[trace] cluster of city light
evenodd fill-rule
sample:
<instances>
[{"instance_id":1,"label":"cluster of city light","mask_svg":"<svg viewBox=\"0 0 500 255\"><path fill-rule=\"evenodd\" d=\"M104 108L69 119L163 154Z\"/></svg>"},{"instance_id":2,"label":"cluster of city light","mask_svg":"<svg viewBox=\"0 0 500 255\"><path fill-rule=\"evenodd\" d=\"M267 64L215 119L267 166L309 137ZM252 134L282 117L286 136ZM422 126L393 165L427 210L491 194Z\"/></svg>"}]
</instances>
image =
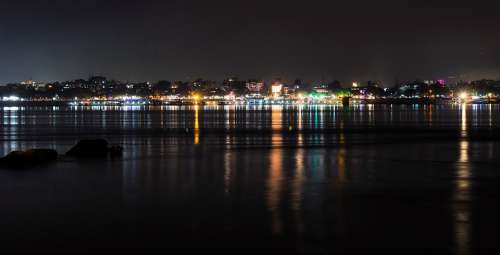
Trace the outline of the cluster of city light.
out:
<instances>
[{"instance_id":1,"label":"cluster of city light","mask_svg":"<svg viewBox=\"0 0 500 255\"><path fill-rule=\"evenodd\" d=\"M142 97L133 95L120 95L122 96L110 97L93 97L89 99L84 99L80 100L76 96L73 101L68 104L75 106L83 105L84 106L90 105L103 106L129 105L133 106L134 105L145 105L150 102Z\"/></svg>"},{"instance_id":2,"label":"cluster of city light","mask_svg":"<svg viewBox=\"0 0 500 255\"><path fill-rule=\"evenodd\" d=\"M12 102L23 101L25 100L17 96L4 96L2 99L2 101L7 102Z\"/></svg>"},{"instance_id":3,"label":"cluster of city light","mask_svg":"<svg viewBox=\"0 0 500 255\"><path fill-rule=\"evenodd\" d=\"M491 93L480 93L476 91L467 89L459 89L455 91L451 90L441 94L436 94L430 89L419 94L400 94L392 95L378 94L369 90L365 87L361 87L359 83L353 81L352 88L331 90L326 87L321 85L313 88L310 93L294 89L290 90L280 82L274 82L267 93L261 93L261 91L252 91L246 94L242 94L237 95L232 91L225 94L206 94L198 91L185 95L164 95L158 94L146 96L133 95L97 96L86 98L75 97L71 99L60 98L58 95L48 98L25 99L15 95L7 95L0 98L5 102L30 101L67 101L72 105L146 105L151 103L158 104L241 104L337 104L341 102L346 98L350 98L355 102L365 102L365 100L404 99L439 99L450 100L450 102L463 102L470 103L493 102L498 100L498 95ZM384 88L383 93L389 93L391 92Z\"/></svg>"},{"instance_id":4,"label":"cluster of city light","mask_svg":"<svg viewBox=\"0 0 500 255\"><path fill-rule=\"evenodd\" d=\"M496 96L492 93L484 94L476 94L470 93L466 91L461 91L463 92L458 93L456 98L461 102L471 102L469 101L475 102L483 100L489 100L495 97Z\"/></svg>"},{"instance_id":5,"label":"cluster of city light","mask_svg":"<svg viewBox=\"0 0 500 255\"><path fill-rule=\"evenodd\" d=\"M147 98L133 95L120 96L107 98L103 97L95 97L91 99L81 101L83 105L94 104L106 104L111 105L115 104L134 105L142 105L147 104L152 100L158 100L166 104L179 102L186 103L215 105L218 104L245 104L249 103L268 104L313 104L317 103L326 104L333 104L340 103L344 97L351 98L355 100L374 100L378 98L370 94L353 95L349 92L340 92L335 94L331 93L319 93L315 92L309 93L299 93L292 95L273 94L266 96L257 93L237 96L233 93L229 93L225 95L203 95L200 91L186 96L172 95L157 97L151 97ZM490 92L487 96L479 96L473 95L464 91L455 94L454 98L461 102L494 97ZM422 98L418 96L401 96L401 98ZM15 101L17 97L12 97L7 100Z\"/></svg>"}]
</instances>

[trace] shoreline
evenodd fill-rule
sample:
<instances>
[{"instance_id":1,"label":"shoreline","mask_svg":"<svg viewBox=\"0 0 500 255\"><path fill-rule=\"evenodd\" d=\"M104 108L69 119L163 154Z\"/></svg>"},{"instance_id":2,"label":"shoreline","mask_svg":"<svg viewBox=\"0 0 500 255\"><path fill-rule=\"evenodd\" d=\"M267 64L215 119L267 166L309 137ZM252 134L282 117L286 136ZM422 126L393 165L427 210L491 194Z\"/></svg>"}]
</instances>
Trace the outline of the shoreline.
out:
<instances>
[{"instance_id":1,"label":"shoreline","mask_svg":"<svg viewBox=\"0 0 500 255\"><path fill-rule=\"evenodd\" d=\"M230 103L224 102L212 103L211 101L195 102L184 101L180 102L169 102L152 100L141 103L133 104L129 104L120 102L118 103L113 100L103 100L82 104L71 100L51 101L25 100L27 101L0 101L0 107L35 107L44 106L48 107L53 106L71 106L75 107L94 106L197 106L230 106L234 105L239 106L313 106L317 105L332 106L342 106L342 102L321 103L297 102L290 101L286 103L276 103L272 102L260 103L252 103L248 102L244 103ZM459 103L451 99L440 99L418 98L413 99L395 98L386 99L355 99L351 100L350 105L432 105L442 105L457 104ZM490 99L491 100L474 101L466 102L466 104L500 104L500 100Z\"/></svg>"}]
</instances>

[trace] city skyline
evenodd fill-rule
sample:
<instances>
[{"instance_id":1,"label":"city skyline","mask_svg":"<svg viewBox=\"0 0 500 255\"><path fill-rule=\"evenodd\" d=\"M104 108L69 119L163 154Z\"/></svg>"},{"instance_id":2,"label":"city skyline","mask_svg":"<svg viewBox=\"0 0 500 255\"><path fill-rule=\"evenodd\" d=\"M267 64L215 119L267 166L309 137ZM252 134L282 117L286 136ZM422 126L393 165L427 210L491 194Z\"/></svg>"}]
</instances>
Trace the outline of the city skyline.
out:
<instances>
[{"instance_id":1,"label":"city skyline","mask_svg":"<svg viewBox=\"0 0 500 255\"><path fill-rule=\"evenodd\" d=\"M57 83L74 82L74 81L91 79L93 77L105 77L107 80L119 82L123 84L128 83L149 83L153 84L164 81L173 82L194 82L198 80L203 81L207 81L221 84L228 80L233 79L240 81L259 81L268 84L279 81L285 84L292 85L299 81L307 85L312 86L326 85L333 82L338 82L342 87L346 88L350 87L354 84L360 84L375 83L383 87L394 87L401 84L415 82L442 82L448 84L453 84L483 80L500 80L500 75L488 77L486 76L474 76L474 79L470 78L466 79L469 76L428 77L416 77L404 79L400 79L396 77L392 80L387 80L371 79L370 77L366 77L366 79L337 79L332 76L325 76L308 79L302 79L302 77L294 77L286 78L277 76L264 78L260 77L223 76L217 79L210 79L205 77L189 76L184 79L174 79L167 77L160 77L156 79L133 80L127 79L121 79L107 76L103 71L98 73L90 73L86 76L76 76L69 79L59 79L45 80L37 79L32 76L26 77L22 79L0 82L0 86L4 86L9 84L36 83Z\"/></svg>"}]
</instances>

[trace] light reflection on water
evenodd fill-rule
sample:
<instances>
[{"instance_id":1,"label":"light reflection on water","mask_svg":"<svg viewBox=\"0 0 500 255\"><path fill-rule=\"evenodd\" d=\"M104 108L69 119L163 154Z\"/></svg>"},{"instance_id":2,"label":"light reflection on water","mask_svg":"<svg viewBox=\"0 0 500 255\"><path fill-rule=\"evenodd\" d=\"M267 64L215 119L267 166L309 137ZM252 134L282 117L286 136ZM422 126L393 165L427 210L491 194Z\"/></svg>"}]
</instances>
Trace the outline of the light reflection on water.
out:
<instances>
[{"instance_id":1,"label":"light reflection on water","mask_svg":"<svg viewBox=\"0 0 500 255\"><path fill-rule=\"evenodd\" d=\"M270 163L267 185L268 207L271 213L272 221L273 222L272 227L274 234L281 234L282 230L281 213L281 207L280 205L281 201L283 180L282 157L282 150L278 148L272 148L269 157Z\"/></svg>"},{"instance_id":2,"label":"light reflection on water","mask_svg":"<svg viewBox=\"0 0 500 255\"><path fill-rule=\"evenodd\" d=\"M81 129L102 132L107 130L148 129L168 130L173 129L183 130L187 128L195 130L196 123L200 130L208 129L245 130L275 130L280 129L293 131L322 130L330 130L338 128L341 121L346 128L387 127L410 128L414 127L451 128L457 127L461 118L454 109L461 106L453 105L422 106L417 108L409 106L383 105L358 105L347 109L337 106L188 106L152 106L74 107L66 108L62 107L54 108L50 107L26 108L5 108L1 114L4 125L14 125L20 128L33 128L35 124L44 128L53 133L62 128L68 128L64 125L72 124L74 131ZM498 126L499 112L499 105L487 105L475 106L467 105L467 109L471 112L470 122L472 127L494 128ZM281 121L271 121L269 115L278 118L281 113ZM69 119L69 115L73 115L73 120ZM48 123L50 127L44 126Z\"/></svg>"},{"instance_id":3,"label":"light reflection on water","mask_svg":"<svg viewBox=\"0 0 500 255\"><path fill-rule=\"evenodd\" d=\"M230 149L227 149L224 155L225 156L224 161L224 192L227 194L229 194L231 190L231 180L233 177L232 173L234 168L233 161L233 157Z\"/></svg>"},{"instance_id":4,"label":"light reflection on water","mask_svg":"<svg viewBox=\"0 0 500 255\"><path fill-rule=\"evenodd\" d=\"M194 144L197 145L200 143L200 133L199 116L199 107L197 106L195 106L195 113L194 130Z\"/></svg>"},{"instance_id":5,"label":"light reflection on water","mask_svg":"<svg viewBox=\"0 0 500 255\"><path fill-rule=\"evenodd\" d=\"M303 191L303 186L306 179L305 166L305 153L303 148L299 148L296 152L295 159L295 171L293 180L292 185L292 209L294 212L295 220L298 222L297 227L297 233L302 233L304 228L302 220L301 221L302 216L301 211L302 213Z\"/></svg>"},{"instance_id":6,"label":"light reflection on water","mask_svg":"<svg viewBox=\"0 0 500 255\"><path fill-rule=\"evenodd\" d=\"M91 210L104 204L112 212L96 217L82 213L81 218L89 218L104 225L123 219L158 227L157 232L178 230L175 234L187 238L247 239L247 233L264 238L287 240L307 250L311 247L328 251L377 248L388 239L405 247L425 246L435 240L442 240L441 252L472 253L474 239L472 233L473 227L486 223L475 217L473 192L482 184L473 178L498 178L496 152L500 144L494 139L476 140L474 136L487 134L498 129L500 107L496 105L472 106L395 106L368 105L345 108L334 106L254 106L247 108L236 106L188 106L80 108L44 108L1 111L2 152L39 147L55 148L62 153L81 137L103 137L125 146L124 159L79 163L65 159L45 171L21 173L22 178L0 170L0 185L3 189L3 213L15 221L0 221L13 228L25 227L22 209L41 210L39 201L44 201L47 219L36 224L51 222L50 214L72 219L59 205L63 204ZM99 235L74 222L82 235ZM130 229L141 229L141 224L119 230L129 234ZM477 171L477 162L482 162L481 171ZM364 132L372 127L376 131Z\"/></svg>"},{"instance_id":7,"label":"light reflection on water","mask_svg":"<svg viewBox=\"0 0 500 255\"><path fill-rule=\"evenodd\" d=\"M471 187L471 167L469 153L470 145L468 140L468 127L467 108L465 104L461 106L461 123L460 130L461 132L459 146L459 155L457 163L456 184L456 190L454 195L455 205L454 203L455 226L457 249L457 254L469 254L470 232L470 225L469 221L470 217L470 206L469 206L471 199L470 193ZM477 110L474 106L472 110Z\"/></svg>"}]
</instances>

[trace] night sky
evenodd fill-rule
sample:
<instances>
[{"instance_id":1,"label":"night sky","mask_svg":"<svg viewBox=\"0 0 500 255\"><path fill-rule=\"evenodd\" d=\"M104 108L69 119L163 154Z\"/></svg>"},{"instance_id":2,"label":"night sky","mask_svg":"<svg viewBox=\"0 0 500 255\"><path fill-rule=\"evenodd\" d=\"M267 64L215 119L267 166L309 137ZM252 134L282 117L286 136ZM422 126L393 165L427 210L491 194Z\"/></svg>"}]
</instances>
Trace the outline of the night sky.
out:
<instances>
[{"instance_id":1,"label":"night sky","mask_svg":"<svg viewBox=\"0 0 500 255\"><path fill-rule=\"evenodd\" d=\"M135 81L167 79L172 80L201 78L220 80L230 76L237 76L243 79L253 78L266 79L281 77L288 81L301 78L307 81L314 81L338 79L346 83L353 81L379 80L391 85L398 79L435 79L453 76L466 80L481 78L500 78L500 1L469 1L466 5L456 1L362 1L301 1L297 3L290 1L208 1L165 1L91 0L85 1L1 0L0 5L0 83L30 79L46 81L86 78L91 74L101 74L114 79Z\"/></svg>"}]
</instances>

